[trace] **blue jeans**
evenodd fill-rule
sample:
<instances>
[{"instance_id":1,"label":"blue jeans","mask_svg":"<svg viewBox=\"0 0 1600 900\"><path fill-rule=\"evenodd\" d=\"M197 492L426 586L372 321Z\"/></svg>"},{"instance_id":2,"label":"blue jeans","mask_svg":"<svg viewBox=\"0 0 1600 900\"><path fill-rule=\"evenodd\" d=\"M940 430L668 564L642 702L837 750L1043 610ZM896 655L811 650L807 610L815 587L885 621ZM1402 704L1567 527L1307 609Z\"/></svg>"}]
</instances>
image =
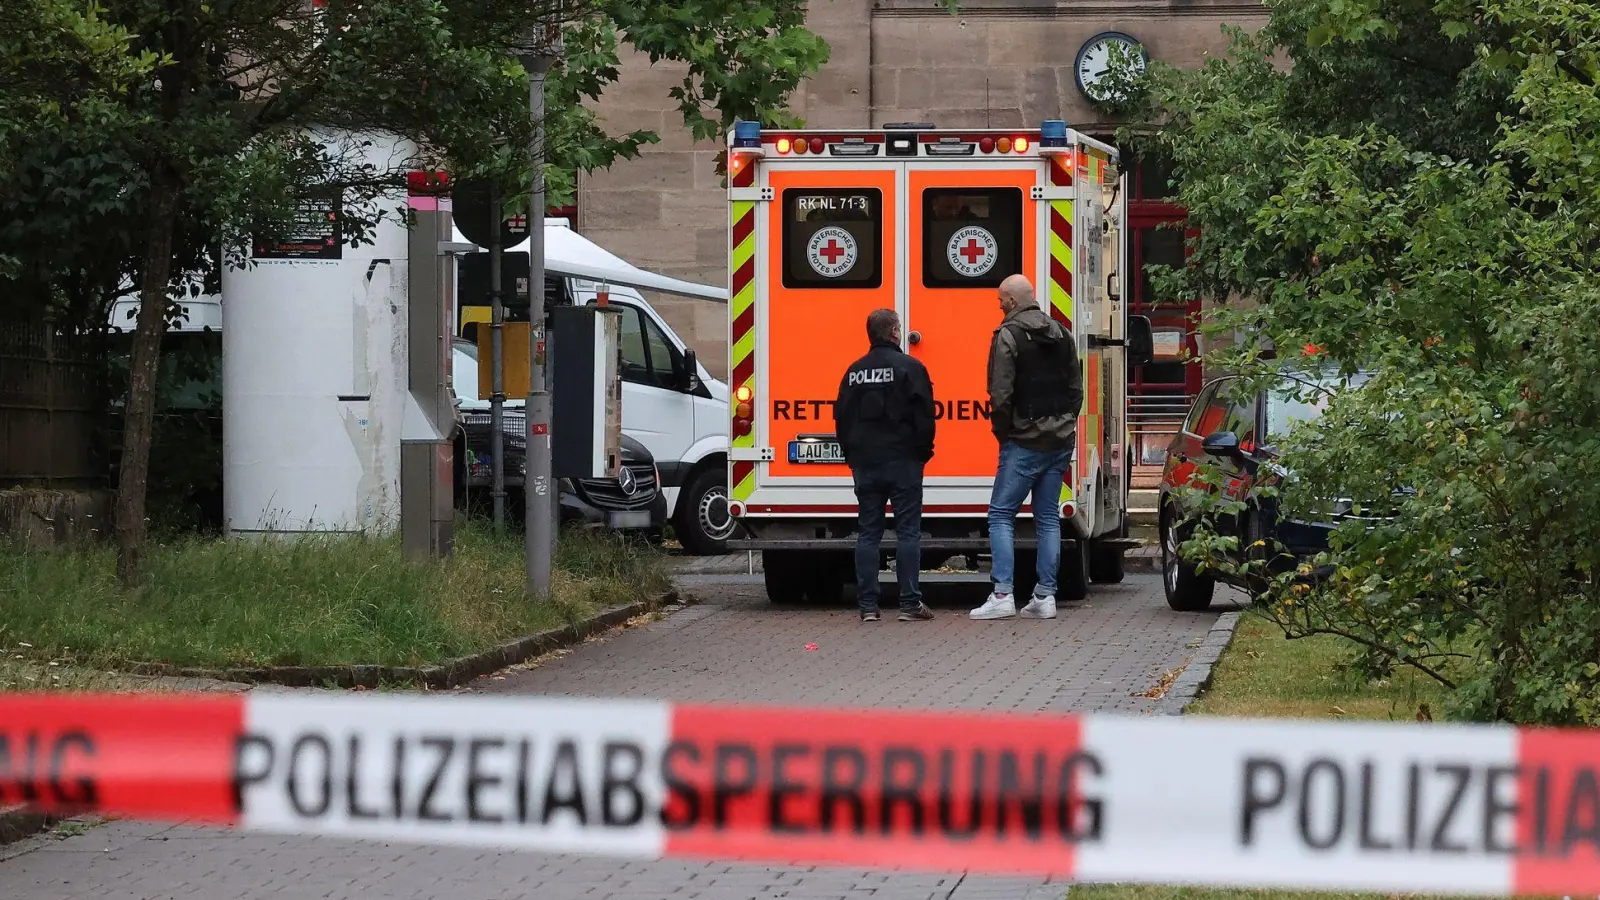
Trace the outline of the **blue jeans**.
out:
<instances>
[{"instance_id":1,"label":"blue jeans","mask_svg":"<svg viewBox=\"0 0 1600 900\"><path fill-rule=\"evenodd\" d=\"M896 537L896 570L899 588L899 602L901 610L916 610L923 601L919 583L920 557L920 526L923 490L923 464L915 461L900 461L851 469L858 503L858 529L855 559L858 605L861 612L876 612L880 601L879 566L882 538L886 524L885 503L893 502Z\"/></svg>"},{"instance_id":2,"label":"blue jeans","mask_svg":"<svg viewBox=\"0 0 1600 900\"><path fill-rule=\"evenodd\" d=\"M1038 544L1036 597L1053 596L1056 592L1061 550L1059 505L1065 474L1071 464L1073 450L1036 451L1008 442L1001 447L995 480L988 512L988 525L992 560L991 579L996 594L1013 593L1015 575L1014 520L1025 498L1031 497Z\"/></svg>"}]
</instances>

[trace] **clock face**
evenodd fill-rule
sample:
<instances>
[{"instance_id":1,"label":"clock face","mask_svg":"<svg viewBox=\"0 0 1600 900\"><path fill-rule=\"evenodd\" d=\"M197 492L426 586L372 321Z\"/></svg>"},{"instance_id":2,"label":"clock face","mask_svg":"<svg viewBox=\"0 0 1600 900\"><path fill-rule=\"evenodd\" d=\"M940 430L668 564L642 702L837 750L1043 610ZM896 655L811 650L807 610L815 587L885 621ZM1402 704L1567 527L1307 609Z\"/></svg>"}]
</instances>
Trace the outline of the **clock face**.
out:
<instances>
[{"instance_id":1,"label":"clock face","mask_svg":"<svg viewBox=\"0 0 1600 900\"><path fill-rule=\"evenodd\" d=\"M1131 64L1135 73L1142 72L1146 64L1146 56L1143 48L1138 41L1127 35L1115 32L1105 32L1093 37L1083 45L1078 54L1075 66L1075 77L1079 90L1092 101L1101 102L1112 99L1113 87L1107 83L1113 61L1127 59Z\"/></svg>"}]
</instances>

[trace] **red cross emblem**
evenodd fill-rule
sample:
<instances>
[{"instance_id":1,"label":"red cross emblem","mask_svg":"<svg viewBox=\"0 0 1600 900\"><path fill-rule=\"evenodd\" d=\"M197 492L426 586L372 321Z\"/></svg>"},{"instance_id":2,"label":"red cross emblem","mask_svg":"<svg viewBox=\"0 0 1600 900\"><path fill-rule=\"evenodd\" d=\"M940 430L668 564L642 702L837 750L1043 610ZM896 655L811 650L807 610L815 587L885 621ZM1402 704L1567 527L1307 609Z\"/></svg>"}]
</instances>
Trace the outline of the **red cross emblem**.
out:
<instances>
[{"instance_id":1,"label":"red cross emblem","mask_svg":"<svg viewBox=\"0 0 1600 900\"><path fill-rule=\"evenodd\" d=\"M509 221L510 226L515 229L522 229L527 227L527 216L519 214L512 217Z\"/></svg>"},{"instance_id":2,"label":"red cross emblem","mask_svg":"<svg viewBox=\"0 0 1600 900\"><path fill-rule=\"evenodd\" d=\"M969 265L976 265L979 258L983 256L986 251L983 247L979 245L975 238L969 238L967 244L958 251L966 260Z\"/></svg>"},{"instance_id":3,"label":"red cross emblem","mask_svg":"<svg viewBox=\"0 0 1600 900\"><path fill-rule=\"evenodd\" d=\"M830 265L836 264L841 256L845 255L847 251L838 245L836 240L829 239L828 244L817 252L819 255L826 258L827 263Z\"/></svg>"}]
</instances>

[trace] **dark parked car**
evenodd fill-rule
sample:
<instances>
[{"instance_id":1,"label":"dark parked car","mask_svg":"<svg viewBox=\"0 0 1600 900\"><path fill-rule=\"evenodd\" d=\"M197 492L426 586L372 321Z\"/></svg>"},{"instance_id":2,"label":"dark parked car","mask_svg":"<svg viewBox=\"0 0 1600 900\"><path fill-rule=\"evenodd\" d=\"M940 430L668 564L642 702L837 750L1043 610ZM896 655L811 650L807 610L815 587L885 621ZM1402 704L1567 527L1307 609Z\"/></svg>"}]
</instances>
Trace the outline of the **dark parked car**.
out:
<instances>
[{"instance_id":1,"label":"dark parked car","mask_svg":"<svg viewBox=\"0 0 1600 900\"><path fill-rule=\"evenodd\" d=\"M624 434L621 438L621 470L616 478L559 479L559 509L561 522L659 535L663 531L668 513L655 460L645 445ZM469 502L475 508L487 506L492 485L491 448L491 414L486 402L476 399L477 365L476 346L457 338L452 372L458 399L457 476ZM519 406L504 409L502 425L508 512L512 521L522 521L526 439L526 412Z\"/></svg>"},{"instance_id":2,"label":"dark parked car","mask_svg":"<svg viewBox=\"0 0 1600 900\"><path fill-rule=\"evenodd\" d=\"M1164 588L1169 607L1182 611L1199 611L1210 607L1216 580L1227 577L1214 570L1200 572L1194 563L1183 560L1178 549L1192 532L1179 488L1192 483L1202 465L1215 465L1219 471L1221 490L1227 499L1247 500L1247 510L1236 516L1220 516L1213 524L1222 533L1239 537L1234 563L1243 563L1246 554L1263 552L1257 544L1282 548L1283 554L1272 561L1278 565L1293 565L1328 548L1330 533L1353 512L1350 501L1336 500L1329 504L1328 516L1308 520L1281 515L1276 497L1248 498L1253 487L1283 479L1290 475L1277 461L1276 445L1294 423L1319 417L1333 391L1344 384L1358 385L1366 377L1340 378L1336 373L1311 370L1305 374L1282 375L1269 387L1247 396L1237 396L1238 378L1230 376L1209 381L1197 396L1180 430L1168 447L1160 490L1159 521Z\"/></svg>"}]
</instances>

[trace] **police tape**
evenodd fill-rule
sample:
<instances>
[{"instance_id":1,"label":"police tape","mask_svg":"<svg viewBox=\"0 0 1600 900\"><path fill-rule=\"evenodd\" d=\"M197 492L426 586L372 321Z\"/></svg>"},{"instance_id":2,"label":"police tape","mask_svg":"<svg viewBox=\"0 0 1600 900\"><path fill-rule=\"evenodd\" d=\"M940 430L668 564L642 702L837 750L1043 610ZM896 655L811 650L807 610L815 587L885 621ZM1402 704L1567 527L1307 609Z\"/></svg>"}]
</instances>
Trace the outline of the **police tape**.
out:
<instances>
[{"instance_id":1,"label":"police tape","mask_svg":"<svg viewBox=\"0 0 1600 900\"><path fill-rule=\"evenodd\" d=\"M96 812L150 820L199 822L256 831L599 854L1054 876L1087 881L1531 895L1594 892L1600 884L1600 733L1438 725L774 708L577 699L336 695L161 696L0 694L0 799L62 813Z\"/></svg>"}]
</instances>

